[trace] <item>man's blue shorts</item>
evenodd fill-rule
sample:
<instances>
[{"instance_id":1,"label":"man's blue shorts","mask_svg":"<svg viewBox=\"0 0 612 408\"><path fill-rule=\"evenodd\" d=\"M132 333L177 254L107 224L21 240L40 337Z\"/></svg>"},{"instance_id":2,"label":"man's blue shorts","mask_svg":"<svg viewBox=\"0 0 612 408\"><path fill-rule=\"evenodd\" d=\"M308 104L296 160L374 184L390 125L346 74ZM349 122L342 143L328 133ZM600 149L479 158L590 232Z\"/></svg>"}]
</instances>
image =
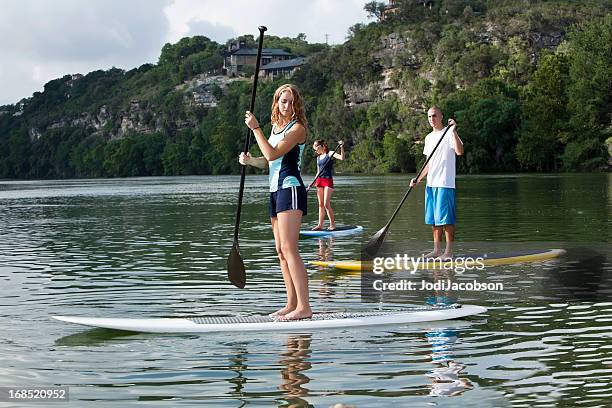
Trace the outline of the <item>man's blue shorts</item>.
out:
<instances>
[{"instance_id":1,"label":"man's blue shorts","mask_svg":"<svg viewBox=\"0 0 612 408\"><path fill-rule=\"evenodd\" d=\"M277 214L284 211L295 209L301 210L303 216L307 215L307 193L305 187L301 186L296 187L290 187L278 190L275 192L270 193L269 213L271 218L277 217Z\"/></svg>"},{"instance_id":2,"label":"man's blue shorts","mask_svg":"<svg viewBox=\"0 0 612 408\"><path fill-rule=\"evenodd\" d=\"M456 205L455 200L455 188L435 187L431 187L427 186L425 193L425 223L431 225L439 226L444 225L455 225L455 220Z\"/></svg>"}]
</instances>

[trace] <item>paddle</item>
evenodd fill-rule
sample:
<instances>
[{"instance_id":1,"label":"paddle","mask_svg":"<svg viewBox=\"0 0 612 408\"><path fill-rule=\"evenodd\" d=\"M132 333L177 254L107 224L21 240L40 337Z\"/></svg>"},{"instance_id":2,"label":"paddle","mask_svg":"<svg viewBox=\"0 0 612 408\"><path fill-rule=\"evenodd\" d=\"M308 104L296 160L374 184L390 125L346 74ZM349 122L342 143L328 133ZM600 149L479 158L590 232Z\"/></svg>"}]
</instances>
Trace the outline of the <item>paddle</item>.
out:
<instances>
[{"instance_id":1,"label":"paddle","mask_svg":"<svg viewBox=\"0 0 612 408\"><path fill-rule=\"evenodd\" d=\"M394 219L413 188L411 185L400 202L392 216L386 225L380 230L369 240L364 249L367 254L374 257L379 250L383 243L389 228ZM451 126L447 126L443 134L421 168L416 177L417 180L433 156L448 130L449 130Z\"/></svg>"},{"instance_id":2,"label":"paddle","mask_svg":"<svg viewBox=\"0 0 612 408\"><path fill-rule=\"evenodd\" d=\"M230 282L239 288L244 288L246 283L246 273L243 261L240 252L238 240L238 235L240 222L241 210L244 189L246 170L246 165L241 166L241 175L234 231L233 244L227 261L228 275ZM260 33L259 38L255 71L250 104L250 112L254 112L256 93L262 49L264 33L267 29L264 25L258 27ZM251 134L251 130L247 128L246 137L243 151L246 155L249 149Z\"/></svg>"},{"instance_id":3,"label":"paddle","mask_svg":"<svg viewBox=\"0 0 612 408\"><path fill-rule=\"evenodd\" d=\"M343 144L339 144L335 150L334 149L333 153L325 163L323 167L316 173L315 177L306 190L309 191L312 187L318 178L321 172L326 168L333 158L336 153L340 148Z\"/></svg>"}]
</instances>

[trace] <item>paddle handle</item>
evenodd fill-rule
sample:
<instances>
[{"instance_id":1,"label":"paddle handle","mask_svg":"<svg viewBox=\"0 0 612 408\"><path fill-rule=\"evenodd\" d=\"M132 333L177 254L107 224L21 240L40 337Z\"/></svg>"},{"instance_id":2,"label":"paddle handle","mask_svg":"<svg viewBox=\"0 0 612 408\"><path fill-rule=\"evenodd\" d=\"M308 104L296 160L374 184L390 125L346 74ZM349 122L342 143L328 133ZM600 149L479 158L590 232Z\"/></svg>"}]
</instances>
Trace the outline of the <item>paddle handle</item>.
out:
<instances>
[{"instance_id":1,"label":"paddle handle","mask_svg":"<svg viewBox=\"0 0 612 408\"><path fill-rule=\"evenodd\" d=\"M321 169L319 169L315 176L315 177L308 187L307 190L308 191L310 190L316 181L319 177L320 173L327 167L332 160L339 149L341 148L342 144L339 144L333 152L334 153L330 156Z\"/></svg>"},{"instance_id":2,"label":"paddle handle","mask_svg":"<svg viewBox=\"0 0 612 408\"><path fill-rule=\"evenodd\" d=\"M267 29L264 25L258 27L260 33L259 37L256 64L249 111L254 112L257 87L263 43L264 33ZM238 202L235 219L234 238L234 243L237 243L240 223L242 202L244 193L244 189L246 172L246 165L241 165L241 174L238 198ZM243 150L245 154L249 151L252 130L247 127L245 142Z\"/></svg>"},{"instance_id":3,"label":"paddle handle","mask_svg":"<svg viewBox=\"0 0 612 408\"><path fill-rule=\"evenodd\" d=\"M418 179L426 167L433 156L438 147L441 143L448 130L451 128L451 125L448 125L442 135L435 146L431 153L427 158L425 162L417 174L416 179ZM398 213L400 209L409 195L413 188L413 186L410 186L387 224L387 228L392 222Z\"/></svg>"}]
</instances>

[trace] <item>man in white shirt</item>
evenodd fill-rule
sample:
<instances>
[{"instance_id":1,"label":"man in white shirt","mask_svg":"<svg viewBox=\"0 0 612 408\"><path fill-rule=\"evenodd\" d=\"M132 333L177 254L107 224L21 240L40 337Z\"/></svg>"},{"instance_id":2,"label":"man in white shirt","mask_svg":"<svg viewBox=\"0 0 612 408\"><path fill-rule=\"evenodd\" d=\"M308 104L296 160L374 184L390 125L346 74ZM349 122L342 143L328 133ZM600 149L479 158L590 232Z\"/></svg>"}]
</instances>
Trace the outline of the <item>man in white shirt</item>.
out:
<instances>
[{"instance_id":1,"label":"man in white shirt","mask_svg":"<svg viewBox=\"0 0 612 408\"><path fill-rule=\"evenodd\" d=\"M428 156L433 155L418 180L413 178L409 185L413 187L420 182L422 178L427 177L425 203L425 223L432 225L434 244L434 250L423 257L428 258L435 258L440 257L444 259L453 258L453 246L455 231L455 192L456 156L464 154L464 146L456 131L456 123L453 118L448 120L448 126L452 127L452 133L448 132L435 151L433 151L436 145L444 133L443 116L439 107L433 106L428 111L428 119L433 131L426 136L423 153ZM444 234L446 241L446 247L444 253L441 252L441 243Z\"/></svg>"}]
</instances>

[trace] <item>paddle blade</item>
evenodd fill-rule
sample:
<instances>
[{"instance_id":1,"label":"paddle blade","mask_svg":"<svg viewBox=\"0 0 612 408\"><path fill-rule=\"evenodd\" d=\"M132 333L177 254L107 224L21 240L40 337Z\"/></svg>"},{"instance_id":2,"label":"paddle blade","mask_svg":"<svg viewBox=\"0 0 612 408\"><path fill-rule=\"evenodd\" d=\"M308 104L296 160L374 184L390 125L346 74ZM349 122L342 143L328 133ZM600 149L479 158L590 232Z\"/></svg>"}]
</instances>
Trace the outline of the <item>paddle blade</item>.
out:
<instances>
[{"instance_id":1,"label":"paddle blade","mask_svg":"<svg viewBox=\"0 0 612 408\"><path fill-rule=\"evenodd\" d=\"M237 287L241 289L245 287L246 281L246 273L244 265L242 258L240 254L239 246L237 241L235 241L232 248L227 261L228 273L228 277L231 283Z\"/></svg>"},{"instance_id":2,"label":"paddle blade","mask_svg":"<svg viewBox=\"0 0 612 408\"><path fill-rule=\"evenodd\" d=\"M366 254L372 257L375 257L382 245L385 239L388 229L388 225L386 225L375 234L372 237L365 246L364 250Z\"/></svg>"}]
</instances>

